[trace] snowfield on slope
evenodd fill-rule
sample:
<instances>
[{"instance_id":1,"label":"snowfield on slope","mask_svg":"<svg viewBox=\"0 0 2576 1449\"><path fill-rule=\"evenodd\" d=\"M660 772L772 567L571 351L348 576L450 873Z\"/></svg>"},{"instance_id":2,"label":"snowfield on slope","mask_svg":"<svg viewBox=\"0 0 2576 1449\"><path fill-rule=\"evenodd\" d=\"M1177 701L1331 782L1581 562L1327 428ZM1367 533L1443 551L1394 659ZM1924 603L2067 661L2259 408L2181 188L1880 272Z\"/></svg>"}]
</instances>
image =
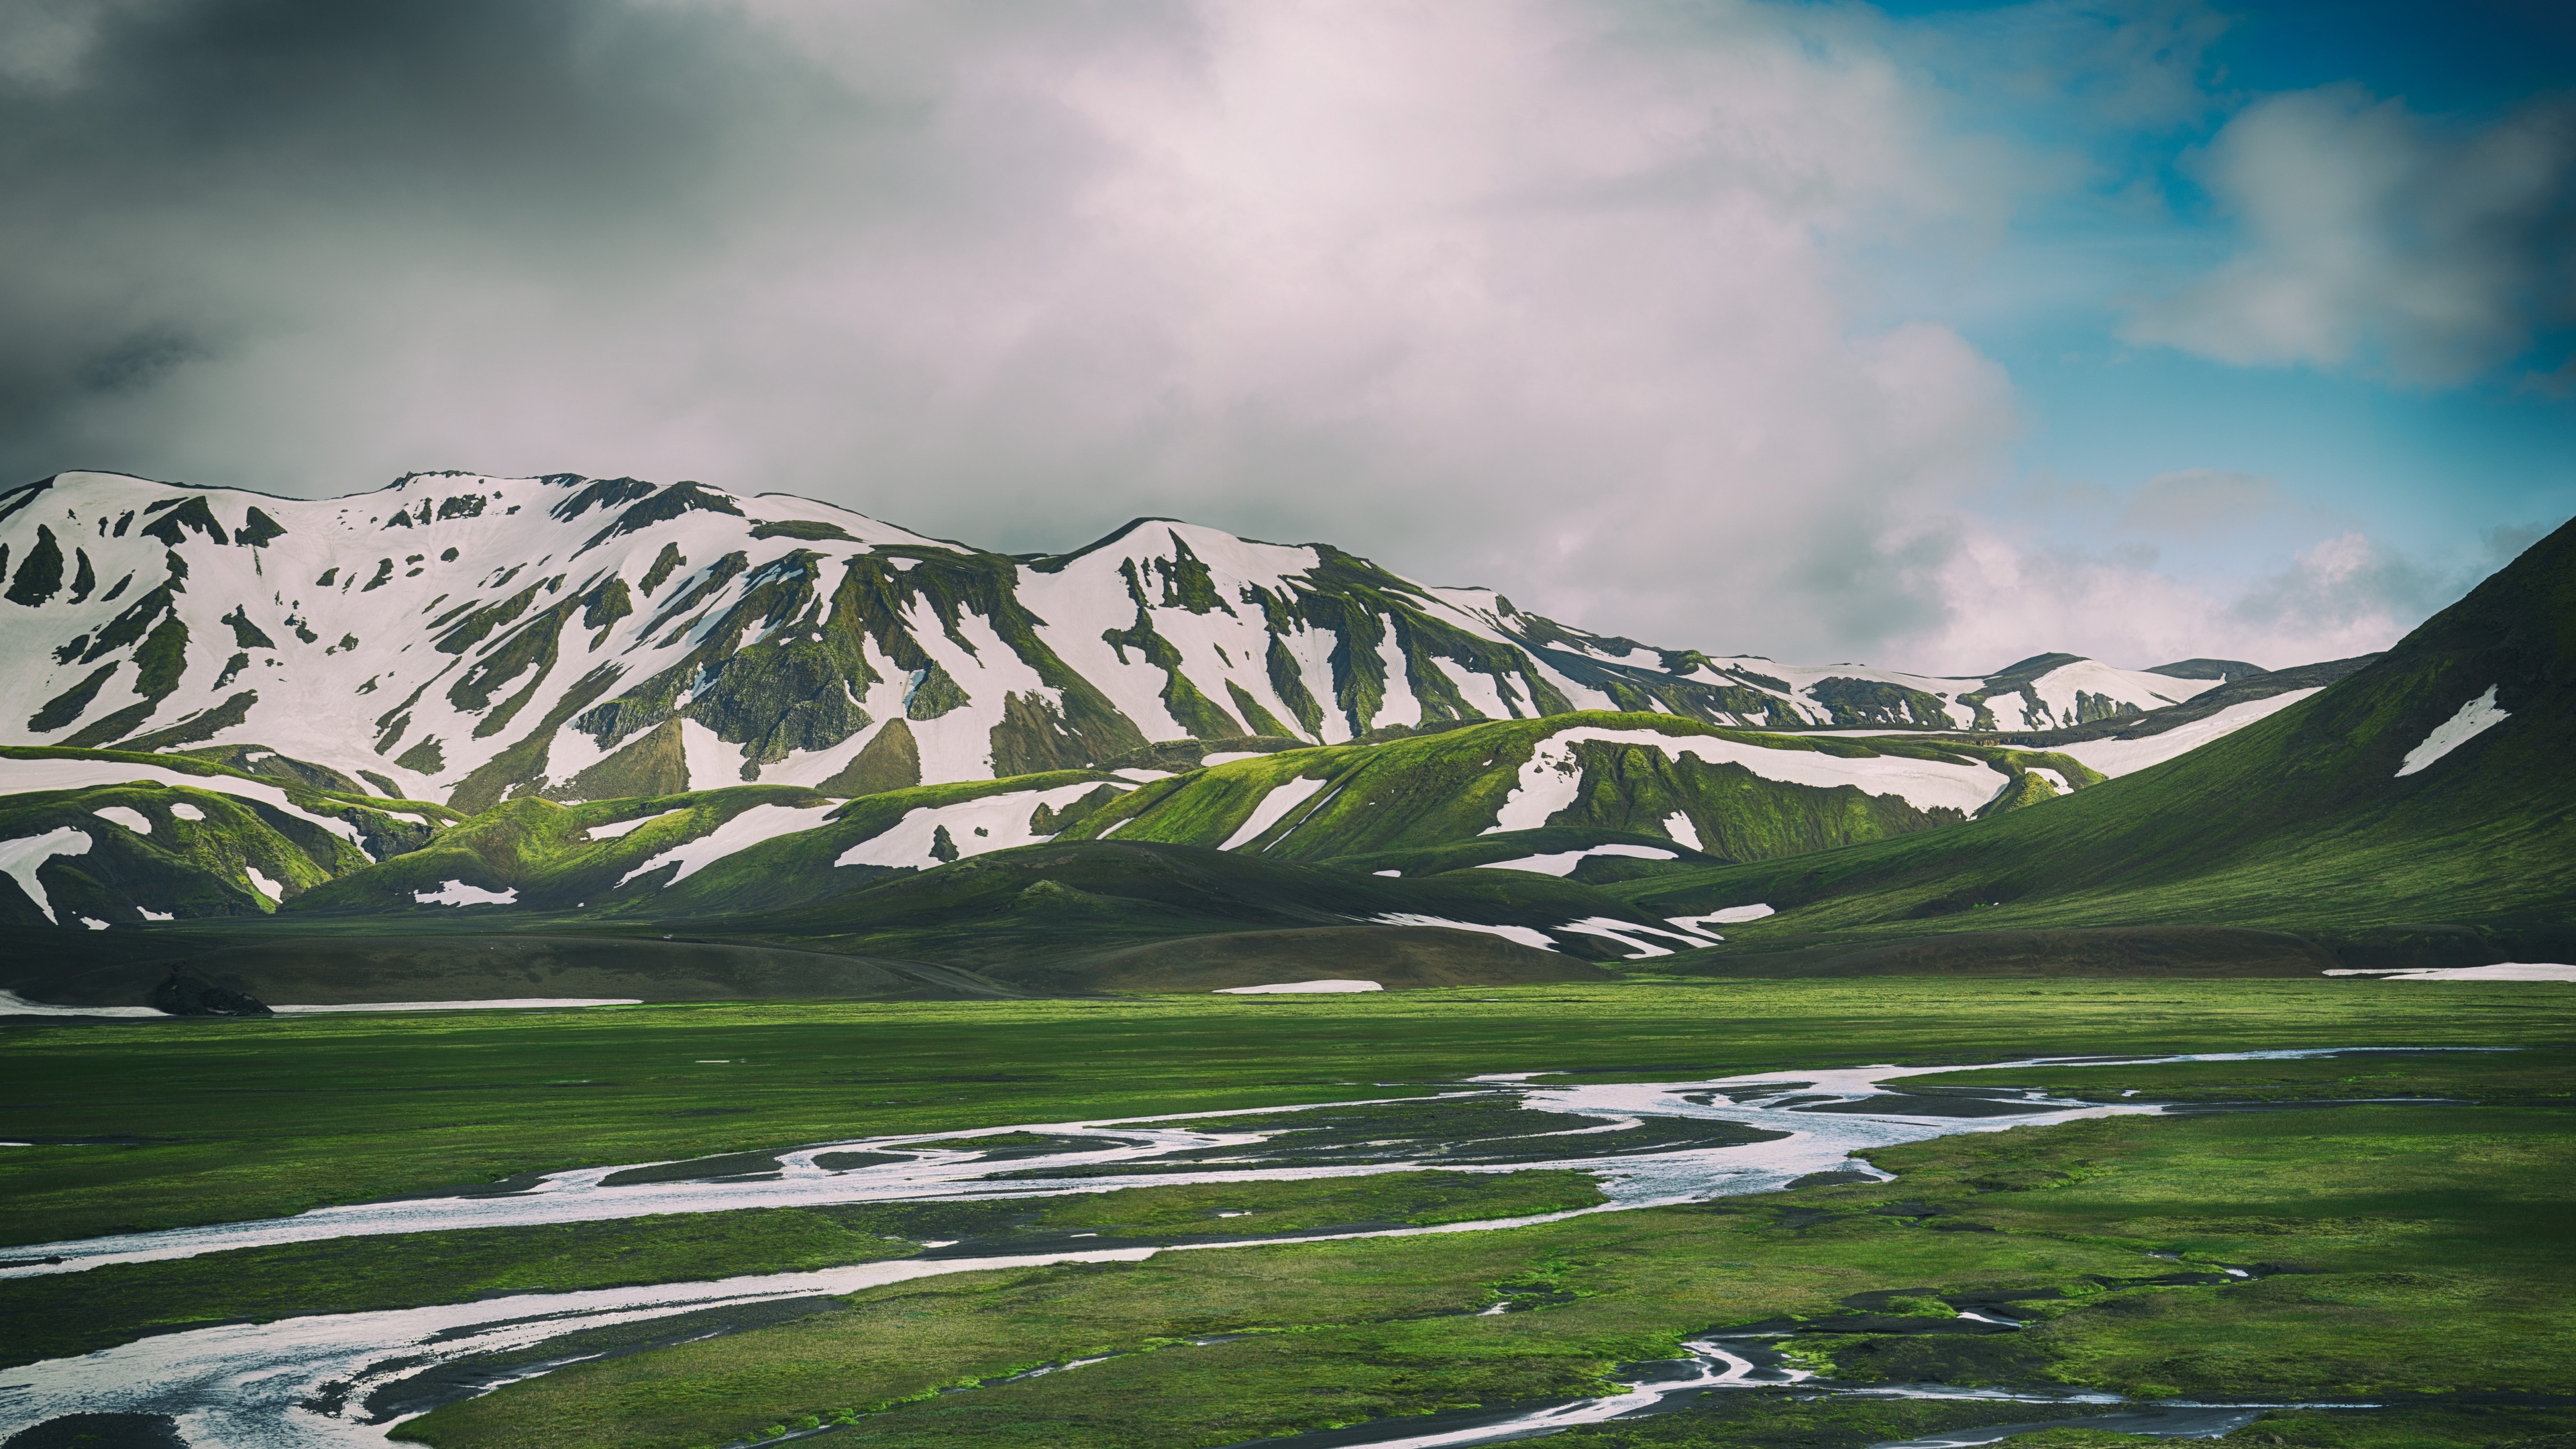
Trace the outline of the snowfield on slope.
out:
<instances>
[{"instance_id":1,"label":"snowfield on slope","mask_svg":"<svg viewBox=\"0 0 2576 1449\"><path fill-rule=\"evenodd\" d=\"M87 854L93 846L90 836L81 829L62 827L36 836L0 842L0 872L15 881L31 902L51 920L62 923L36 874L43 865L55 857Z\"/></svg>"},{"instance_id":2,"label":"snowfield on slope","mask_svg":"<svg viewBox=\"0 0 2576 1449\"><path fill-rule=\"evenodd\" d=\"M2438 726L2404 758L2395 776L2400 778L2421 772L2473 738L2509 718L2509 713L2496 706L2498 686L2490 685L2482 695L2465 703L2455 714Z\"/></svg>"},{"instance_id":3,"label":"snowfield on slope","mask_svg":"<svg viewBox=\"0 0 2576 1449\"><path fill-rule=\"evenodd\" d=\"M201 776L166 767L108 760L0 757L0 794L9 795L141 783L184 788L256 801L304 818L353 844L364 846L356 828L341 818L307 811L295 804L283 789L270 784L224 775ZM181 814L195 809L181 801L170 808L182 818L203 819L202 814Z\"/></svg>"},{"instance_id":4,"label":"snowfield on slope","mask_svg":"<svg viewBox=\"0 0 2576 1449\"><path fill-rule=\"evenodd\" d=\"M2116 777L2133 773L2182 755L2243 728L2321 692L2306 688L2231 706L2210 716L2135 740L2108 739L2057 747L2055 752L2069 756L2105 776Z\"/></svg>"},{"instance_id":5,"label":"snowfield on slope","mask_svg":"<svg viewBox=\"0 0 2576 1449\"><path fill-rule=\"evenodd\" d=\"M1595 857L1619 857L1669 861L1679 858L1674 851L1626 844L1612 843L1571 851L1480 863L1476 868L1517 870L1559 877L1568 877L1584 859Z\"/></svg>"},{"instance_id":6,"label":"snowfield on slope","mask_svg":"<svg viewBox=\"0 0 2576 1449\"><path fill-rule=\"evenodd\" d=\"M1089 781L1037 791L1012 791L947 805L916 807L883 832L848 848L834 862L835 866L869 865L929 869L943 863L933 851L943 828L959 859L1050 840L1054 834L1037 834L1032 819L1040 805L1059 811L1101 787L1101 781Z\"/></svg>"},{"instance_id":7,"label":"snowfield on slope","mask_svg":"<svg viewBox=\"0 0 2576 1449\"><path fill-rule=\"evenodd\" d=\"M1245 821L1220 844L1219 849L1231 851L1251 842L1280 821L1290 810L1310 799L1331 782L1321 778L1295 778L1273 787L1256 805Z\"/></svg>"},{"instance_id":8,"label":"snowfield on slope","mask_svg":"<svg viewBox=\"0 0 2576 1449\"><path fill-rule=\"evenodd\" d=\"M1585 725L1558 731L1540 740L1487 834L1539 828L1578 799L1583 772L1574 755L1575 744L1598 743L1659 749L1672 760L1688 754L1708 764L1738 764L1764 779L1822 788L1850 785L1874 795L1897 795L1922 810L1946 807L1970 814L1988 802L2007 781L2002 773L1982 763L1958 764L1891 756L1850 759L1799 748L1773 748L1707 737L1669 735L1650 729L1621 730Z\"/></svg>"},{"instance_id":9,"label":"snowfield on slope","mask_svg":"<svg viewBox=\"0 0 2576 1449\"><path fill-rule=\"evenodd\" d=\"M619 877L618 887L677 861L680 868L660 885L665 888L683 881L721 859L773 839L818 828L839 804L804 807L759 804L742 811L709 833L655 855Z\"/></svg>"}]
</instances>

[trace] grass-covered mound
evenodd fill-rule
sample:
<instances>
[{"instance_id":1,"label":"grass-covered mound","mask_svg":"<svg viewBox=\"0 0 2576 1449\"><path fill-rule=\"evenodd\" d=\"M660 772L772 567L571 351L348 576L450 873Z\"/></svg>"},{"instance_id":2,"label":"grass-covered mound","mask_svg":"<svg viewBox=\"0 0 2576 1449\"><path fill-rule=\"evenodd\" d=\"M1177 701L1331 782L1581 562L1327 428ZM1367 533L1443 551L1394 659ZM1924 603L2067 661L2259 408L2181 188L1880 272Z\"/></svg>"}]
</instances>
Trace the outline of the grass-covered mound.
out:
<instances>
[{"instance_id":1,"label":"grass-covered mound","mask_svg":"<svg viewBox=\"0 0 2576 1449\"><path fill-rule=\"evenodd\" d=\"M0 926L24 928L97 922L96 929L164 921L265 914L331 881L426 844L456 814L439 805L381 798L347 778L265 751L238 748L190 754L0 746L0 842L14 847L11 871L0 872Z\"/></svg>"},{"instance_id":2,"label":"grass-covered mound","mask_svg":"<svg viewBox=\"0 0 2576 1449\"><path fill-rule=\"evenodd\" d=\"M2173 923L2224 924L2353 938L2448 922L2480 928L2493 951L2564 951L2576 933L2576 545L2574 525L2560 529L2365 668L2282 713L2170 762L2035 808L1953 829L1780 860L1678 873L1611 888L1655 914L1680 914L1761 901L1782 914L1734 933L1751 942L1798 934L1884 939L1941 932ZM2508 717L2410 771L2408 760L2488 694Z\"/></svg>"},{"instance_id":3,"label":"grass-covered mound","mask_svg":"<svg viewBox=\"0 0 2576 1449\"><path fill-rule=\"evenodd\" d=\"M1394 878L1273 861L1255 855L1120 839L1002 850L923 873L883 877L841 895L792 909L732 918L732 930L975 969L1007 981L1054 990L1099 989L1091 964L1115 952L1187 938L1353 926L1392 914L1435 929L1445 923L1543 930L1595 919L1670 930L1667 924L1577 882L1519 871L1460 871L1424 879ZM1622 959L1635 953L1604 937L1567 932L1554 937L1568 961ZM1490 981L1534 979L1519 967ZM1522 959L1486 951L1482 960ZM1554 980L1587 976L1572 968ZM1307 975L1358 975L1333 969Z\"/></svg>"},{"instance_id":4,"label":"grass-covered mound","mask_svg":"<svg viewBox=\"0 0 2576 1449\"><path fill-rule=\"evenodd\" d=\"M1668 714L1584 711L1531 719L1468 724L1408 738L1275 752L1152 783L1067 834L1212 846L1230 841L1277 858L1310 862L1378 855L1470 842L1494 827L1537 753L1569 730L1674 741L1673 748L1621 738L1579 739L1563 748L1564 766L1576 784L1568 803L1533 824L1644 836L1729 860L1758 860L1909 834L1964 818L2042 768L2054 769L2077 790L2101 778L2065 756L1947 740L1931 743L1794 736L1719 727ZM1919 806L1908 798L1899 776L1922 763L1956 769L1979 785L1950 805ZM1844 764L1852 784L1799 783L1800 766L1821 756ZM1294 808L1264 820L1256 810L1282 788L1309 790ZM1684 747L1694 739L1730 747L1748 761L1692 755Z\"/></svg>"}]
</instances>

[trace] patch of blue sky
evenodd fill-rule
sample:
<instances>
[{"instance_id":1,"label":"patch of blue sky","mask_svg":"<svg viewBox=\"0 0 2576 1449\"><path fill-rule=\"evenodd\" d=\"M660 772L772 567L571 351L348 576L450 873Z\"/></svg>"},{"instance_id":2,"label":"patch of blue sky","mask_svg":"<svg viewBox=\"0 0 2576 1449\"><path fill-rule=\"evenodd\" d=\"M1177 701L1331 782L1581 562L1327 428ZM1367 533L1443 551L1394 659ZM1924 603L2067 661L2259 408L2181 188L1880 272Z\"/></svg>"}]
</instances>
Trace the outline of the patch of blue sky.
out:
<instances>
[{"instance_id":1,"label":"patch of blue sky","mask_svg":"<svg viewBox=\"0 0 2576 1449\"><path fill-rule=\"evenodd\" d=\"M2001 183L2011 211L1998 230L1946 239L1863 237L1839 251L1857 328L1933 319L1953 327L2010 374L2026 416L2016 478L1985 504L2037 544L2157 549L2170 573L2272 569L2301 544L2357 529L2421 564L2428 609L2498 564L2494 544L2576 513L2576 389L2564 384L2576 332L2535 315L2528 345L2464 378L2428 385L2391 366L2385 339L2368 338L2339 360L2236 364L2122 336L2142 306L2224 266L2247 245L2244 225L2209 178L2209 145L2227 123L2270 96L2347 84L2453 130L2491 124L2576 74L2576 6L2480 0L2441 4L2272 0L2240 5L1967 4L1890 0L1892 46L1943 89L1958 127L2000 140L2021 168ZM2276 491L2267 516L2237 516L2226 529L2122 527L2122 503L2157 478L2196 469L2249 476Z\"/></svg>"}]
</instances>

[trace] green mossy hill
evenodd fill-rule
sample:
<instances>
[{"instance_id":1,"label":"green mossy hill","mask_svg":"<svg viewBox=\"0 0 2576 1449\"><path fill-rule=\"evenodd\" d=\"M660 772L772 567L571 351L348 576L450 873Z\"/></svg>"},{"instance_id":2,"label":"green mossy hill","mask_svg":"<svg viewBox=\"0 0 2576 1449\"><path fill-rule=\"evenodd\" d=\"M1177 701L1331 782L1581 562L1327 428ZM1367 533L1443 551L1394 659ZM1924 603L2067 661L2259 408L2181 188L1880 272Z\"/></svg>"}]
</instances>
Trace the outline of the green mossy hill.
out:
<instances>
[{"instance_id":1,"label":"green mossy hill","mask_svg":"<svg viewBox=\"0 0 2576 1449\"><path fill-rule=\"evenodd\" d=\"M1679 915L1759 901L1781 913L1739 932L1747 941L1827 933L1858 940L1945 931L2175 923L2224 923L2354 939L2468 926L2489 934L2488 949L2560 949L2576 931L2576 525L2563 527L2368 666L2277 715L2164 764L2035 808L1949 830L1790 859L1688 872L1616 888L1654 914ZM2489 693L2508 717L2424 765L2428 739Z\"/></svg>"},{"instance_id":2,"label":"green mossy hill","mask_svg":"<svg viewBox=\"0 0 2576 1449\"><path fill-rule=\"evenodd\" d=\"M1556 951L1503 952L1448 944L1423 971L1482 970L1482 981L1592 978L1583 962L1625 959L1636 953L1604 937L1559 931L1566 923L1599 919L1671 931L1665 922L1622 907L1604 892L1570 881L1515 871L1463 871L1421 880L1382 878L1191 847L1120 840L1028 846L969 858L934 870L881 876L856 889L808 905L732 917L724 923L729 932L966 967L1033 990L1080 991L1123 980L1127 989L1198 989L1258 982L1214 979L1198 987L1200 955L1230 946L1169 946L1161 957L1120 956L1137 948L1234 933L1344 930L1382 915L1556 931ZM1331 968L1338 944L1383 963L1400 959L1398 948L1345 936L1246 947L1283 972L1269 979L1287 981L1351 975Z\"/></svg>"},{"instance_id":3,"label":"green mossy hill","mask_svg":"<svg viewBox=\"0 0 2576 1449\"><path fill-rule=\"evenodd\" d=\"M1084 834L1212 846L1233 838L1272 789L1300 779L1327 783L1245 844L1275 858L1311 862L1471 842L1492 827L1529 761L1546 737L1577 727L1652 732L1679 739L1702 738L1789 752L1817 752L1854 760L1932 760L1990 765L1999 791L2013 771L2054 767L2079 790L2101 778L2065 757L1970 744L1784 736L1710 726L1668 715L1585 712L1457 727L1375 743L1281 751L1156 783L1094 821ZM1544 823L1671 840L1666 821L1686 818L1708 856L1759 861L1907 834L1965 818L1957 811L1918 809L1899 795L1850 786L1823 788L1769 780L1736 763L1711 763L1649 746L1596 740L1571 747L1582 774L1574 802Z\"/></svg>"},{"instance_id":4,"label":"green mossy hill","mask_svg":"<svg viewBox=\"0 0 2576 1449\"><path fill-rule=\"evenodd\" d=\"M1200 768L1208 755L1236 752L1269 753L1308 747L1311 742L1284 735L1250 735L1227 738L1159 741L1102 763L1105 769L1146 769L1180 772Z\"/></svg>"},{"instance_id":5,"label":"green mossy hill","mask_svg":"<svg viewBox=\"0 0 2576 1449\"><path fill-rule=\"evenodd\" d=\"M0 840L23 840L69 829L86 836L86 845L38 864L34 874L52 909L50 917L12 878L0 877L0 925L23 927L88 920L126 927L151 921L263 914L341 876L368 869L375 858L413 849L434 838L434 823L454 817L441 806L377 798L357 786L346 792L319 788L291 769L262 775L199 757L38 747L0 747L0 760L53 760L135 765L198 777L203 785L173 785L150 777L65 790L33 790L0 797ZM234 782L255 782L256 788L235 791Z\"/></svg>"},{"instance_id":6,"label":"green mossy hill","mask_svg":"<svg viewBox=\"0 0 2576 1449\"><path fill-rule=\"evenodd\" d=\"M838 896L884 873L884 866L836 867L840 855L892 828L913 812L1026 793L1028 819L1085 818L1081 800L1055 811L1037 798L1044 792L1085 784L1117 794L1130 786L1098 772L1069 771L1002 779L884 790L846 801L796 786L741 786L647 798L563 804L531 796L503 803L446 830L429 846L350 876L296 904L299 912L350 914L496 914L496 904L423 904L418 897L441 895L451 881L488 893L517 892L508 904L510 920L528 919L531 912L574 915L583 920L697 920L713 915L772 909ZM687 846L731 830L739 838L703 864L689 856Z\"/></svg>"},{"instance_id":7,"label":"green mossy hill","mask_svg":"<svg viewBox=\"0 0 2576 1449\"><path fill-rule=\"evenodd\" d=\"M620 878L652 857L707 835L745 813L766 806L813 811L815 824L835 802L809 789L778 786L745 786L651 798L564 805L531 796L493 806L445 830L430 844L341 879L297 902L299 912L373 914L475 910L475 906L422 905L417 896L442 894L451 881L484 893L518 892L515 905L568 908L617 890ZM593 840L590 831L641 822L620 834Z\"/></svg>"}]
</instances>

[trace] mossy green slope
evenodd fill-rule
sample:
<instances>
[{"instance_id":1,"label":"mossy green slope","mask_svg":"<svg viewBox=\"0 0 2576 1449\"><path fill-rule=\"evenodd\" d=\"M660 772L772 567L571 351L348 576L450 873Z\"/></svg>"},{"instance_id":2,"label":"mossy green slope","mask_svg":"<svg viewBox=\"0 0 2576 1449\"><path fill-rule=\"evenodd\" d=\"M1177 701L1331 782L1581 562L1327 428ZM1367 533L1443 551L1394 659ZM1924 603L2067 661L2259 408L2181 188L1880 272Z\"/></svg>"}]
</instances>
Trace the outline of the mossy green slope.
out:
<instances>
[{"instance_id":1,"label":"mossy green slope","mask_svg":"<svg viewBox=\"0 0 2576 1449\"><path fill-rule=\"evenodd\" d=\"M453 880L486 892L517 892L512 905L524 910L583 914L585 919L671 919L763 909L839 894L884 872L874 868L837 868L833 862L850 847L876 837L914 811L1026 793L1032 818L1045 808L1035 794L1068 785L1110 783L1110 777L1080 770L998 780L921 786L841 801L801 787L753 785L656 797L565 805L532 796L508 801L445 831L429 846L344 878L296 902L299 911L362 914L454 910L418 902ZM760 811L774 813L745 822L745 844L676 879L689 862L653 863Z\"/></svg>"},{"instance_id":2,"label":"mossy green slope","mask_svg":"<svg viewBox=\"0 0 2576 1449\"><path fill-rule=\"evenodd\" d=\"M335 879L425 843L453 812L424 802L380 800L349 781L345 790L316 785L308 767L257 772L204 757L42 747L4 747L0 760L137 766L134 780L0 795L0 840L19 841L74 829L87 843L32 866L50 913L8 875L0 875L0 924L22 927L87 920L122 926L161 920L263 914ZM157 777L170 772L203 782L179 785ZM277 755L238 748L231 754Z\"/></svg>"},{"instance_id":3,"label":"mossy green slope","mask_svg":"<svg viewBox=\"0 0 2576 1449\"><path fill-rule=\"evenodd\" d=\"M1541 742L1565 730L1591 728L1717 740L1790 753L1815 752L1852 760L1928 760L1993 766L1997 788L2031 767L2058 768L2078 789L2100 777L2061 757L1982 745L1795 737L1721 728L1665 714L1577 712L1540 719L1492 722L1391 741L1278 752L1155 783L1097 817L1079 834L1213 846L1232 838L1272 790L1299 779L1326 783L1244 845L1273 858L1316 861L1438 846L1474 839L1491 829ZM1890 786L1879 794L1851 785L1820 787L1769 779L1746 767L1615 741L1587 741L1570 747L1582 774L1574 803L1544 823L1671 838L1666 822L1678 815L1689 821L1706 853L1734 860L1767 859L1911 833L1965 818L1960 811L1918 809Z\"/></svg>"},{"instance_id":4,"label":"mossy green slope","mask_svg":"<svg viewBox=\"0 0 2576 1449\"><path fill-rule=\"evenodd\" d=\"M1742 931L1749 939L1818 932L1893 935L1933 930L2188 922L2352 931L2426 922L2466 922L2536 942L2562 939L2576 923L2576 526L2562 528L2366 668L2278 715L2170 762L2035 808L1945 831L1784 860L1687 872L1618 888L1628 899L1664 915L1763 901L1783 914ZM2401 774L2433 734L2490 691L2507 717L2423 767Z\"/></svg>"},{"instance_id":5,"label":"mossy green slope","mask_svg":"<svg viewBox=\"0 0 2576 1449\"><path fill-rule=\"evenodd\" d=\"M1128 840L1054 843L993 852L930 871L884 875L828 897L783 909L728 916L720 924L731 933L966 967L1012 981L1079 986L1085 958L1148 942L1235 932L1345 928L1386 916L1550 931L1560 953L1583 960L1620 960L1637 953L1602 937L1558 930L1568 923L1598 919L1669 930L1665 923L1578 882L1520 871L1464 870L1420 880L1393 879L1199 848Z\"/></svg>"}]
</instances>

